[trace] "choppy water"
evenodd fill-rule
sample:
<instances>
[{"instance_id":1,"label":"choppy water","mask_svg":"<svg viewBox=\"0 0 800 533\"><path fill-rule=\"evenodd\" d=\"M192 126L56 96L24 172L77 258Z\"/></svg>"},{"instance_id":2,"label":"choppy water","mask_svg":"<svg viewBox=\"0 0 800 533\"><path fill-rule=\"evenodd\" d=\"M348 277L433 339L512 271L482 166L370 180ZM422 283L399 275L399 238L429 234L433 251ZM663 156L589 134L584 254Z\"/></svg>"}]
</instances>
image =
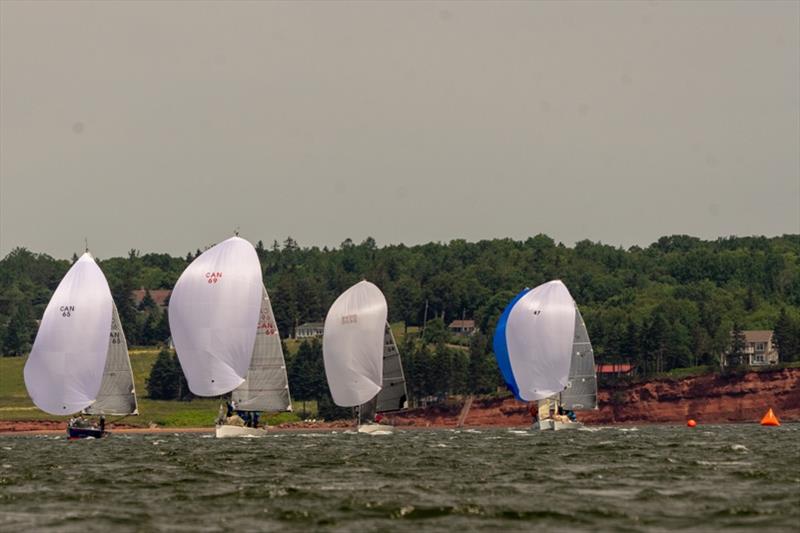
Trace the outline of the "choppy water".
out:
<instances>
[{"instance_id":1,"label":"choppy water","mask_svg":"<svg viewBox=\"0 0 800 533\"><path fill-rule=\"evenodd\" d=\"M557 433L512 430L404 431L387 437L342 433L277 434L261 439L219 440L202 435L116 435L100 441L67 441L62 437L0 437L0 529L6 531L48 530L181 531L257 530L384 531L528 530L555 531L670 531L677 528L700 531L725 529L795 531L800 523L800 424L766 429L755 425L688 427L609 428Z\"/></svg>"}]
</instances>

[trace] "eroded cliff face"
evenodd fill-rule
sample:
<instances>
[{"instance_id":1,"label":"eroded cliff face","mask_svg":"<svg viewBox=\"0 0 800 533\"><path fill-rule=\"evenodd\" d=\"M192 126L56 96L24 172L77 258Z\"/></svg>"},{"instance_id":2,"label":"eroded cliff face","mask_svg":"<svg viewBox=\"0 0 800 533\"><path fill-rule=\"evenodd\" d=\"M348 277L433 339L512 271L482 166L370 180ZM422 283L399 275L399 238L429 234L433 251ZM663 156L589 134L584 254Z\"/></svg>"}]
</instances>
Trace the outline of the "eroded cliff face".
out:
<instances>
[{"instance_id":1,"label":"eroded cliff face","mask_svg":"<svg viewBox=\"0 0 800 533\"><path fill-rule=\"evenodd\" d=\"M800 368L769 371L749 372L740 376L707 375L679 380L657 380L612 391L602 391L599 396L600 411L586 413L581 418L589 423L644 422L648 423L683 422L691 417L701 423L740 422L757 422L770 407L783 420L800 420Z\"/></svg>"},{"instance_id":2,"label":"eroded cliff face","mask_svg":"<svg viewBox=\"0 0 800 533\"><path fill-rule=\"evenodd\" d=\"M600 410L579 413L579 419L588 424L639 423L683 423L691 417L700 423L757 422L770 407L782 421L800 421L800 368L769 371L751 372L737 376L706 375L678 380L657 380L611 390L601 390L599 394ZM532 422L526 404L513 399L497 400L475 401L465 421L464 426L525 426ZM416 409L395 418L396 425L421 426L455 426L460 412L458 405L425 409Z\"/></svg>"}]
</instances>

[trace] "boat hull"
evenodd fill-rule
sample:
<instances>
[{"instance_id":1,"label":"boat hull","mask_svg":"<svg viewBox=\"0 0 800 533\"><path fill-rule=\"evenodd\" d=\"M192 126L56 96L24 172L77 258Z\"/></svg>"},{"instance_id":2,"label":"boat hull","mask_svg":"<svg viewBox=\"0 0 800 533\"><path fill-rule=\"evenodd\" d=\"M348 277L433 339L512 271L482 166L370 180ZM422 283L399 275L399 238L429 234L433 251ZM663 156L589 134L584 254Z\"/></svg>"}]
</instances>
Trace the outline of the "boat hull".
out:
<instances>
[{"instance_id":1,"label":"boat hull","mask_svg":"<svg viewBox=\"0 0 800 533\"><path fill-rule=\"evenodd\" d=\"M76 439L93 438L99 439L110 435L107 431L92 427L87 428L71 427L67 427L67 437L72 440Z\"/></svg>"},{"instance_id":2,"label":"boat hull","mask_svg":"<svg viewBox=\"0 0 800 533\"><path fill-rule=\"evenodd\" d=\"M257 428L229 425L217 425L215 428L215 436L218 438L252 437L263 437L268 435L268 430L264 428Z\"/></svg>"},{"instance_id":3,"label":"boat hull","mask_svg":"<svg viewBox=\"0 0 800 533\"><path fill-rule=\"evenodd\" d=\"M373 435L388 435L394 433L394 429L392 426L377 424L360 424L357 429L358 433L361 433Z\"/></svg>"},{"instance_id":4,"label":"boat hull","mask_svg":"<svg viewBox=\"0 0 800 533\"><path fill-rule=\"evenodd\" d=\"M544 431L553 431L573 429L577 429L584 426L581 422L563 422L550 419L545 419L534 423L532 429Z\"/></svg>"}]
</instances>

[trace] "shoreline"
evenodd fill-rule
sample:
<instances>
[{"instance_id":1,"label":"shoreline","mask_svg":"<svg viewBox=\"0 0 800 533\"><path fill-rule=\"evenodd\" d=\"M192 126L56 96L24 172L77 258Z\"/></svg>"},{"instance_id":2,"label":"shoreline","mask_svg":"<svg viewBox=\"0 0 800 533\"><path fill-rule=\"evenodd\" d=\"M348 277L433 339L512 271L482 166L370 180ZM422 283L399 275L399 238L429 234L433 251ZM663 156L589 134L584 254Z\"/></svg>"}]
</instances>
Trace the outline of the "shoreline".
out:
<instances>
[{"instance_id":1,"label":"shoreline","mask_svg":"<svg viewBox=\"0 0 800 533\"><path fill-rule=\"evenodd\" d=\"M390 426L396 431L477 430L531 430L531 424L522 425L518 424L466 425L459 427L448 424L432 424L427 426L417 425L400 425ZM107 430L112 434L128 434L154 435L175 433L188 434L214 434L215 427L158 427L154 428L134 427L123 427L111 428ZM267 428L270 433L281 434L304 433L317 433L355 430L355 424L344 425L340 422L333 422L328 425L304 426L271 426ZM0 429L0 437L19 436L49 436L64 435L66 431L66 424L63 428L53 429L51 424L42 424L51 428L42 427L38 428L16 430ZM664 426L684 426L685 424L676 422L628 421L611 423L588 423L583 426L587 428L622 428ZM736 421L722 420L713 422L705 422L692 429L696 429L707 426L738 424L758 424L758 421ZM781 424L789 424L798 422L796 420L782 420Z\"/></svg>"},{"instance_id":2,"label":"shoreline","mask_svg":"<svg viewBox=\"0 0 800 533\"><path fill-rule=\"evenodd\" d=\"M768 409L772 409L782 423L800 421L800 368L786 368L735 375L706 375L676 379L660 379L603 389L598 392L598 409L578 412L580 421L587 427L624 427L657 425L683 426L692 418L700 426L736 423L758 423ZM474 397L468 409L464 409L468 396L452 397L446 402L386 414L385 422L399 430L474 429L526 429L531 427L531 405L508 397ZM66 433L67 420L28 419L18 414L18 418L0 421L0 435L54 435ZM274 433L341 431L355 428L355 420L305 421L289 422L268 427ZM125 434L214 433L210 418L209 422L209 426L201 427L128 425L123 422L107 424L109 431Z\"/></svg>"}]
</instances>

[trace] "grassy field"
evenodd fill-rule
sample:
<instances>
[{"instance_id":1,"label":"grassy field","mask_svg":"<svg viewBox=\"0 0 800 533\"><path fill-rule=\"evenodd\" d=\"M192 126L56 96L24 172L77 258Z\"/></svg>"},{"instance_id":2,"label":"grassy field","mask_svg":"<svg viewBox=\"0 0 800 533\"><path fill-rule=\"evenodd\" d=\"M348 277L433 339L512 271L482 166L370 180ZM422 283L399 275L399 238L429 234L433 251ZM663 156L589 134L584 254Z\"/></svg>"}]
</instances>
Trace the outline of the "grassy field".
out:
<instances>
[{"instance_id":1,"label":"grassy field","mask_svg":"<svg viewBox=\"0 0 800 533\"><path fill-rule=\"evenodd\" d=\"M130 355L139 405L139 416L126 417L125 424L148 427L152 424L168 427L210 427L217 415L221 400L215 399L197 398L187 402L152 400L147 398L146 380L158 354L158 348L138 347L131 347ZM60 417L47 414L35 407L28 395L23 381L23 369L27 357L0 357L0 420L65 420L70 417ZM305 418L315 418L317 413L316 401L307 402L293 401L293 413L279 413L265 418L268 424L273 425L285 422L300 420L305 408ZM391 325L397 344L402 343L405 335L402 322ZM286 343L289 354L295 354L301 341L287 339ZM417 332L418 328L410 327L408 333Z\"/></svg>"},{"instance_id":2,"label":"grassy field","mask_svg":"<svg viewBox=\"0 0 800 533\"><path fill-rule=\"evenodd\" d=\"M221 402L217 399L198 398L187 402L152 400L146 398L145 381L158 354L158 349L133 349L130 353L139 405L140 415L126 418L123 423L138 426L148 426L152 424L169 427L208 427L212 425ZM34 406L26 391L23 378L23 368L27 357L1 357L0 362L0 420L65 420L70 417L58 417L43 412ZM293 401L294 413L280 413L266 418L267 422L271 425L283 422L301 420L297 413L302 412L303 402ZM316 415L316 402L307 402L306 406L309 418Z\"/></svg>"}]
</instances>

